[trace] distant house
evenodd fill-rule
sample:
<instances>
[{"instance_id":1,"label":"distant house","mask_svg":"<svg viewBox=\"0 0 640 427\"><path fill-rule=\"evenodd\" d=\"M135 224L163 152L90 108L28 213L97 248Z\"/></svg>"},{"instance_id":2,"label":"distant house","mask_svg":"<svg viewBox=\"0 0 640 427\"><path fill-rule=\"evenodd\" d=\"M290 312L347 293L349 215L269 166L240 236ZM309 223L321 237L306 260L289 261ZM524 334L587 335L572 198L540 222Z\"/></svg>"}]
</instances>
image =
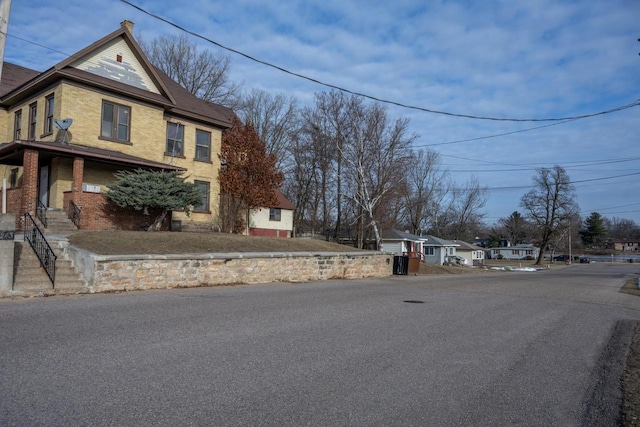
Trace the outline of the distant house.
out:
<instances>
[{"instance_id":1,"label":"distant house","mask_svg":"<svg viewBox=\"0 0 640 427\"><path fill-rule=\"evenodd\" d=\"M454 239L454 243L456 243L460 246L456 248L456 254L461 257L465 259L467 265L479 266L484 265L485 261L485 249L479 246L475 245L463 241L455 240Z\"/></svg>"},{"instance_id":2,"label":"distant house","mask_svg":"<svg viewBox=\"0 0 640 427\"><path fill-rule=\"evenodd\" d=\"M522 244L506 247L491 248L486 250L487 258L492 259L508 259L513 260L534 259L538 257L540 249L530 244Z\"/></svg>"},{"instance_id":3,"label":"distant house","mask_svg":"<svg viewBox=\"0 0 640 427\"><path fill-rule=\"evenodd\" d=\"M615 240L611 242L611 246L617 251L630 252L636 252L640 251L640 240Z\"/></svg>"},{"instance_id":4,"label":"distant house","mask_svg":"<svg viewBox=\"0 0 640 427\"><path fill-rule=\"evenodd\" d=\"M456 256L456 248L460 246L458 243L453 242L428 235L420 236L420 238L422 245L425 262L432 264L441 265L452 260L449 259Z\"/></svg>"},{"instance_id":5,"label":"distant house","mask_svg":"<svg viewBox=\"0 0 640 427\"><path fill-rule=\"evenodd\" d=\"M485 248L486 248L490 245L491 239L488 237L476 237L474 240L473 244L480 247ZM506 247L511 245L511 242L506 238L503 237L499 239L499 246L502 247Z\"/></svg>"},{"instance_id":6,"label":"distant house","mask_svg":"<svg viewBox=\"0 0 640 427\"><path fill-rule=\"evenodd\" d=\"M295 207L280 191L276 190L276 195L278 200L277 204L273 206L254 209L250 212L249 227L249 234L253 236L288 237L292 237L293 229L293 215Z\"/></svg>"},{"instance_id":7,"label":"distant house","mask_svg":"<svg viewBox=\"0 0 640 427\"><path fill-rule=\"evenodd\" d=\"M422 254L422 239L420 236L394 229L382 231L381 236L382 245L380 249L381 251L394 253L401 256L413 253L417 253Z\"/></svg>"}]
</instances>

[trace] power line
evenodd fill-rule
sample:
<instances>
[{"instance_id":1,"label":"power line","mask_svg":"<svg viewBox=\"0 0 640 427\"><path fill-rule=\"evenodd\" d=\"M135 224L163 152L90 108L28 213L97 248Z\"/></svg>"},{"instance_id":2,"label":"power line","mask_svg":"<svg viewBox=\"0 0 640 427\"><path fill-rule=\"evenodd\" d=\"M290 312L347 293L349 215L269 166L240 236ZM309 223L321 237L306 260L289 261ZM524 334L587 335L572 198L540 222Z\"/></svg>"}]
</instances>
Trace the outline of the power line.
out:
<instances>
[{"instance_id":1,"label":"power line","mask_svg":"<svg viewBox=\"0 0 640 427\"><path fill-rule=\"evenodd\" d=\"M596 210L598 211L614 209L624 208L632 206L640 205L640 203L632 203L630 204L622 205L605 208L602 208Z\"/></svg>"},{"instance_id":2,"label":"power line","mask_svg":"<svg viewBox=\"0 0 640 427\"><path fill-rule=\"evenodd\" d=\"M536 130L548 127L555 126L567 123L572 122L579 119L572 119L535 127L509 132L504 133L485 136L466 139L443 142L437 143L433 143L414 145L414 147L428 147L461 143L481 140L495 138L503 136L511 135Z\"/></svg>"},{"instance_id":3,"label":"power line","mask_svg":"<svg viewBox=\"0 0 640 427\"><path fill-rule=\"evenodd\" d=\"M572 166L565 166L565 169L568 168L591 166L606 164L627 162L640 160L640 157L627 157L629 158L606 159L571 161L565 161L555 162L555 164L570 165ZM528 170L522 168L532 168L536 169L542 167L547 167L534 164L520 164L497 162L451 155L447 155L438 153L439 156L478 163L491 164L503 166L510 166L520 168L517 170ZM500 172L504 170L494 170Z\"/></svg>"},{"instance_id":4,"label":"power line","mask_svg":"<svg viewBox=\"0 0 640 427\"><path fill-rule=\"evenodd\" d=\"M526 122L539 122L560 121L564 122L588 118L613 113L640 105L640 100L621 106L607 110L589 114L555 118L502 118L454 113L410 105L394 101L387 100L347 89L333 84L327 83L305 75L291 71L282 67L266 61L261 60L237 50L224 45L193 31L187 29L167 19L152 13L134 4L127 0L119 0L122 2L153 18L163 22L179 30L208 42L230 52L255 62L275 69L285 73L320 85L346 93L369 99L377 102L429 113L471 119L497 121Z\"/></svg>"},{"instance_id":5,"label":"power line","mask_svg":"<svg viewBox=\"0 0 640 427\"><path fill-rule=\"evenodd\" d=\"M449 172L464 173L491 173L514 172L536 171L539 167L527 165L522 165L518 168L508 169L448 169ZM603 160L599 161L569 162L561 162L563 165L567 163L585 163L583 164L578 164L566 166L563 166L564 169L572 169L603 165L617 163L630 162L640 160L640 158L629 158L627 159ZM621 169L607 170L584 170L584 169L577 172L607 172L612 171L621 172ZM637 169L628 169L632 171ZM461 166L459 164L455 166Z\"/></svg>"},{"instance_id":6,"label":"power line","mask_svg":"<svg viewBox=\"0 0 640 427\"><path fill-rule=\"evenodd\" d=\"M607 177L597 178L582 180L575 181L571 181L571 184L581 183L599 181L618 178L631 176L640 175L640 171L635 173L626 174L620 175Z\"/></svg>"}]
</instances>

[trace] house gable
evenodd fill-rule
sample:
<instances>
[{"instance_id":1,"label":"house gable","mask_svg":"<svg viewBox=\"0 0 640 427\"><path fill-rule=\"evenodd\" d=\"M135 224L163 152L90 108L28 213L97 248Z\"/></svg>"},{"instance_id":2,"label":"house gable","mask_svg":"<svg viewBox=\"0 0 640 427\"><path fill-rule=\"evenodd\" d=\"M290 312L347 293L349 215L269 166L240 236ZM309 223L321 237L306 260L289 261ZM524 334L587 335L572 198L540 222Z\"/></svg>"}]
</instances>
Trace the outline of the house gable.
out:
<instances>
[{"instance_id":1,"label":"house gable","mask_svg":"<svg viewBox=\"0 0 640 427\"><path fill-rule=\"evenodd\" d=\"M158 71L150 62L132 35L133 23L125 19L119 29L88 46L75 54L57 64L48 72L43 73L43 77L50 72L62 72L72 69L83 71L91 75L106 79L155 94L159 94L171 104L175 105L176 101Z\"/></svg>"},{"instance_id":2,"label":"house gable","mask_svg":"<svg viewBox=\"0 0 640 427\"><path fill-rule=\"evenodd\" d=\"M145 68L122 36L108 42L69 65L71 67L119 82L158 94L161 93L150 74L145 69Z\"/></svg>"}]
</instances>

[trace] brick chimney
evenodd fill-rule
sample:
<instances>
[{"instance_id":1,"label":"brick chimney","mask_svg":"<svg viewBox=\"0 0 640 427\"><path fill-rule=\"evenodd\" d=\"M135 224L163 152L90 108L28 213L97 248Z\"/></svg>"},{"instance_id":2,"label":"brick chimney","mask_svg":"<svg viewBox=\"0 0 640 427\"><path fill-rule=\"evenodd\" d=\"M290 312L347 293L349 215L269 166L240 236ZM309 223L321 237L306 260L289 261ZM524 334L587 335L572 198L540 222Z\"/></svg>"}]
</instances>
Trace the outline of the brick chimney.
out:
<instances>
[{"instance_id":1,"label":"brick chimney","mask_svg":"<svg viewBox=\"0 0 640 427\"><path fill-rule=\"evenodd\" d=\"M128 20L125 20L120 23L121 27L123 27L127 29L130 33L134 33L133 32L134 23Z\"/></svg>"}]
</instances>

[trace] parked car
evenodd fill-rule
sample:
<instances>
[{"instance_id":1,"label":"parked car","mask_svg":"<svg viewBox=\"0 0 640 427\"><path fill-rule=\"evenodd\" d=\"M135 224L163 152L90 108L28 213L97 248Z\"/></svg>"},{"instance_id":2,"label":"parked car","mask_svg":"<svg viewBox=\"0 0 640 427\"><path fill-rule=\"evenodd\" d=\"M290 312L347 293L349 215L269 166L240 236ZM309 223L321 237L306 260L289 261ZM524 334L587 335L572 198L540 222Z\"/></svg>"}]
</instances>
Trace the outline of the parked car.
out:
<instances>
[{"instance_id":1,"label":"parked car","mask_svg":"<svg viewBox=\"0 0 640 427\"><path fill-rule=\"evenodd\" d=\"M590 258L586 257L581 257L579 262L582 263L589 263L591 262Z\"/></svg>"},{"instance_id":2,"label":"parked car","mask_svg":"<svg viewBox=\"0 0 640 427\"><path fill-rule=\"evenodd\" d=\"M455 256L454 259L455 264L460 265L467 265L468 262L467 259L464 258L459 256Z\"/></svg>"}]
</instances>

